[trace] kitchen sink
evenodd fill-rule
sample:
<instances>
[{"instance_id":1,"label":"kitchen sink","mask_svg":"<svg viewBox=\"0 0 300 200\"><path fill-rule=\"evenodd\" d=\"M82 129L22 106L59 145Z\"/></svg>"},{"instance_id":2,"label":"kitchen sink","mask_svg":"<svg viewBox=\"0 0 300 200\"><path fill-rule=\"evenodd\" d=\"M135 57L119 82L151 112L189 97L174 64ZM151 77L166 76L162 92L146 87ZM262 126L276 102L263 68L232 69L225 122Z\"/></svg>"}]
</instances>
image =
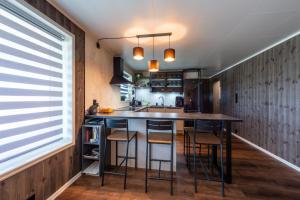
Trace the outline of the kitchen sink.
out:
<instances>
[{"instance_id":1,"label":"kitchen sink","mask_svg":"<svg viewBox=\"0 0 300 200\"><path fill-rule=\"evenodd\" d=\"M135 111L140 109L144 107L138 106L140 107L127 106L125 107L121 107L123 108L114 109L117 111Z\"/></svg>"}]
</instances>

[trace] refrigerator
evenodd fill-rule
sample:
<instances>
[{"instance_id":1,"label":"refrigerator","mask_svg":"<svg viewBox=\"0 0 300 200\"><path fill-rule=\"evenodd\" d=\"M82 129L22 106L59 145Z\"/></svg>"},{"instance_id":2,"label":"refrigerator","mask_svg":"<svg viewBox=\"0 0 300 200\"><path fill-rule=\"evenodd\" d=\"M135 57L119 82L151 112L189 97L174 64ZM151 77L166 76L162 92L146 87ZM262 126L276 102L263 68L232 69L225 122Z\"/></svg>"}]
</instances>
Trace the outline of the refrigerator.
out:
<instances>
[{"instance_id":1,"label":"refrigerator","mask_svg":"<svg viewBox=\"0 0 300 200\"><path fill-rule=\"evenodd\" d=\"M199 70L194 70L192 71L185 71L184 74L184 89L183 87L184 95L184 111L187 112L203 112L203 93L202 80L200 79L201 75L201 71Z\"/></svg>"},{"instance_id":2,"label":"refrigerator","mask_svg":"<svg viewBox=\"0 0 300 200\"><path fill-rule=\"evenodd\" d=\"M196 70L198 71L188 71L184 72L184 99L184 112L188 113L193 112L203 112L203 86L201 78L200 80L201 75L200 70ZM193 121L191 121L185 120L184 125L185 127L189 127L193 126Z\"/></svg>"}]
</instances>

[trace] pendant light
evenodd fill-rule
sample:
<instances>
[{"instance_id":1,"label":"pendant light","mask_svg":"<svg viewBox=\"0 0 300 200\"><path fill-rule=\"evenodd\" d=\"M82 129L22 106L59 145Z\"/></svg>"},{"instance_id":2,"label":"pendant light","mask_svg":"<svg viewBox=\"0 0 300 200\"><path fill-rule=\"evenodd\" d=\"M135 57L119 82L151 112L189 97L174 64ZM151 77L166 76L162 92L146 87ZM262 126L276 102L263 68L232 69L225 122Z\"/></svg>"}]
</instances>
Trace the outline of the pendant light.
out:
<instances>
[{"instance_id":1,"label":"pendant light","mask_svg":"<svg viewBox=\"0 0 300 200\"><path fill-rule=\"evenodd\" d=\"M138 46L133 48L133 58L136 60L142 60L144 57L144 49L141 47L139 47L139 36L138 39Z\"/></svg>"},{"instance_id":2,"label":"pendant light","mask_svg":"<svg viewBox=\"0 0 300 200\"><path fill-rule=\"evenodd\" d=\"M148 61L148 71L151 72L158 72L159 70L159 61L155 59L154 58L154 36L153 38L153 56L152 60Z\"/></svg>"},{"instance_id":3,"label":"pendant light","mask_svg":"<svg viewBox=\"0 0 300 200\"><path fill-rule=\"evenodd\" d=\"M165 49L164 52L164 58L165 62L171 62L175 61L175 49L171 48L170 47L170 34L169 36L169 48Z\"/></svg>"}]
</instances>

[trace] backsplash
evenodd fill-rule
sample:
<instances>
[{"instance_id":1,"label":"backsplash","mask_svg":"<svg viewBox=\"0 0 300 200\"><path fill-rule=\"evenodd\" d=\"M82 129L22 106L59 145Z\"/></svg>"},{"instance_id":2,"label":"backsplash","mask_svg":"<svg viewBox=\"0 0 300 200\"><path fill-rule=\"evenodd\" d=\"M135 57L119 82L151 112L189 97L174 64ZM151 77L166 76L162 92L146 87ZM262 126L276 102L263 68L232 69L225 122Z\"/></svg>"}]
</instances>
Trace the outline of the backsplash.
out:
<instances>
[{"instance_id":1,"label":"backsplash","mask_svg":"<svg viewBox=\"0 0 300 200\"><path fill-rule=\"evenodd\" d=\"M183 94L174 92L169 93L165 93L155 92L151 93L151 89L149 88L139 88L135 90L135 99L142 102L142 105L156 105L157 102L160 106L162 102L161 98L159 99L160 95L164 97L164 105L167 106L175 106L175 100L176 96L183 96Z\"/></svg>"}]
</instances>

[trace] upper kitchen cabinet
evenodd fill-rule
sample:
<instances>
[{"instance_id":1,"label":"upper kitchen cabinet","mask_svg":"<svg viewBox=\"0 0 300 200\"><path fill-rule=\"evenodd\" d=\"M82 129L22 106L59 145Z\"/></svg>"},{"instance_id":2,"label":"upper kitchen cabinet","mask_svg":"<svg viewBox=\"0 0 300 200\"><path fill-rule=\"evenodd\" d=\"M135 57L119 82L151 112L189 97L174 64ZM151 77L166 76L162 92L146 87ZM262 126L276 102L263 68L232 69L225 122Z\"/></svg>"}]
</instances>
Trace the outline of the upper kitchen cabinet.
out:
<instances>
[{"instance_id":1,"label":"upper kitchen cabinet","mask_svg":"<svg viewBox=\"0 0 300 200\"><path fill-rule=\"evenodd\" d=\"M139 73L135 73L135 78L134 87L139 88L149 88L150 86L150 77L149 72L137 72Z\"/></svg>"},{"instance_id":2,"label":"upper kitchen cabinet","mask_svg":"<svg viewBox=\"0 0 300 200\"><path fill-rule=\"evenodd\" d=\"M154 92L178 92L182 93L183 91L183 75L182 71L171 71L169 72L164 72L150 73L150 81L151 91Z\"/></svg>"}]
</instances>

